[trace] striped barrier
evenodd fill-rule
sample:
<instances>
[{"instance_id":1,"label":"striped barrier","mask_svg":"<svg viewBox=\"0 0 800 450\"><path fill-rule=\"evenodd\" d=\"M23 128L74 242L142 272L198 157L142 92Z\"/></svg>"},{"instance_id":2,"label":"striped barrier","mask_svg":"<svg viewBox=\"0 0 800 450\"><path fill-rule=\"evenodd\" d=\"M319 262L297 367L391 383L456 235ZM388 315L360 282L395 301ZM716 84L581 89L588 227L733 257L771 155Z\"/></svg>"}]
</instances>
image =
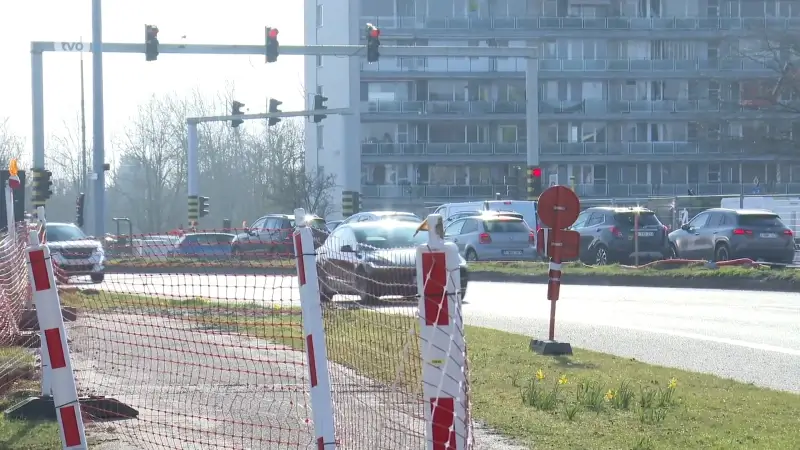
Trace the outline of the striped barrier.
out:
<instances>
[{"instance_id":1,"label":"striped barrier","mask_svg":"<svg viewBox=\"0 0 800 450\"><path fill-rule=\"evenodd\" d=\"M438 215L428 215L429 242L417 248L417 286L420 298L419 309L423 394L426 403L424 408L426 443L427 450L464 450L472 446L467 390L466 349L461 311L459 257L458 249L455 244L445 242L439 233L442 228L442 217Z\"/></svg>"},{"instance_id":2,"label":"striped barrier","mask_svg":"<svg viewBox=\"0 0 800 450\"><path fill-rule=\"evenodd\" d=\"M32 289L33 302L36 308L38 321L43 337L41 341L43 365L45 370L49 373L52 396L64 449L87 449L85 432L75 380L72 368L64 323L49 250L46 246L39 244L37 235L34 231L30 238L32 243L27 250L28 273Z\"/></svg>"},{"instance_id":3,"label":"striped barrier","mask_svg":"<svg viewBox=\"0 0 800 450\"><path fill-rule=\"evenodd\" d=\"M313 233L304 220L306 214L303 209L295 209L294 213L297 220L297 230L293 235L297 266L299 290L303 321L303 331L309 371L310 397L314 427L316 450L335 450L336 446L333 408L326 342L318 277Z\"/></svg>"}]
</instances>

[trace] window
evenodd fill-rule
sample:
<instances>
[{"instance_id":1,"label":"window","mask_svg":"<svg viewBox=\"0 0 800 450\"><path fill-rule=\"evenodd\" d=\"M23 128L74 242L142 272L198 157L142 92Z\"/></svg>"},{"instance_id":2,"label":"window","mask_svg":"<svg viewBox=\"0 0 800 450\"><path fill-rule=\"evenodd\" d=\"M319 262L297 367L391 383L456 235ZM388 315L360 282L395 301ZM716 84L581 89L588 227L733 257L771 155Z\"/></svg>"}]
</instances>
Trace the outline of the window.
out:
<instances>
[{"instance_id":1,"label":"window","mask_svg":"<svg viewBox=\"0 0 800 450\"><path fill-rule=\"evenodd\" d=\"M748 214L746 215L739 215L738 220L739 225L747 227L783 227L784 225L776 214Z\"/></svg>"},{"instance_id":2,"label":"window","mask_svg":"<svg viewBox=\"0 0 800 450\"><path fill-rule=\"evenodd\" d=\"M638 226L642 227L645 226L659 226L661 223L653 212L642 212L638 214ZM636 214L632 213L623 213L615 214L614 217L615 223L620 226L627 226L634 227L637 221Z\"/></svg>"},{"instance_id":3,"label":"window","mask_svg":"<svg viewBox=\"0 0 800 450\"><path fill-rule=\"evenodd\" d=\"M586 223L586 227L588 227L602 224L604 222L605 218L603 213L593 213L590 218Z\"/></svg>"},{"instance_id":4,"label":"window","mask_svg":"<svg viewBox=\"0 0 800 450\"><path fill-rule=\"evenodd\" d=\"M575 229L583 227L588 218L590 217L591 213L583 211L578 217L574 223L571 228Z\"/></svg>"},{"instance_id":5,"label":"window","mask_svg":"<svg viewBox=\"0 0 800 450\"><path fill-rule=\"evenodd\" d=\"M323 5L318 4L316 7L316 27L319 28L323 26Z\"/></svg>"},{"instance_id":6,"label":"window","mask_svg":"<svg viewBox=\"0 0 800 450\"><path fill-rule=\"evenodd\" d=\"M459 235L462 228L465 222L462 219L461 221L457 221L449 225L445 230L445 236L454 236Z\"/></svg>"},{"instance_id":7,"label":"window","mask_svg":"<svg viewBox=\"0 0 800 450\"><path fill-rule=\"evenodd\" d=\"M318 67L318 68L323 66L323 56L321 55L317 55L316 58L316 67Z\"/></svg>"},{"instance_id":8,"label":"window","mask_svg":"<svg viewBox=\"0 0 800 450\"><path fill-rule=\"evenodd\" d=\"M516 143L518 140L518 130L516 126L512 125L500 125L498 128L498 135L500 143Z\"/></svg>"},{"instance_id":9,"label":"window","mask_svg":"<svg viewBox=\"0 0 800 450\"><path fill-rule=\"evenodd\" d=\"M709 164L708 169L707 175L707 179L709 183L721 183L721 165L717 163L713 164Z\"/></svg>"},{"instance_id":10,"label":"window","mask_svg":"<svg viewBox=\"0 0 800 450\"><path fill-rule=\"evenodd\" d=\"M472 233L478 231L478 224L477 220L473 219L466 219L465 222L464 226L461 230L461 234L465 234Z\"/></svg>"},{"instance_id":11,"label":"window","mask_svg":"<svg viewBox=\"0 0 800 450\"><path fill-rule=\"evenodd\" d=\"M689 223L690 228L696 229L703 228L707 224L710 214L708 213L701 213L694 217Z\"/></svg>"},{"instance_id":12,"label":"window","mask_svg":"<svg viewBox=\"0 0 800 450\"><path fill-rule=\"evenodd\" d=\"M324 126L322 125L317 125L316 134L316 141L317 149L324 149L324 135L323 130L324 132Z\"/></svg>"},{"instance_id":13,"label":"window","mask_svg":"<svg viewBox=\"0 0 800 450\"><path fill-rule=\"evenodd\" d=\"M487 232L492 233L526 233L531 231L526 224L522 220L516 219L502 218L504 219L488 220L484 220L484 227Z\"/></svg>"}]
</instances>

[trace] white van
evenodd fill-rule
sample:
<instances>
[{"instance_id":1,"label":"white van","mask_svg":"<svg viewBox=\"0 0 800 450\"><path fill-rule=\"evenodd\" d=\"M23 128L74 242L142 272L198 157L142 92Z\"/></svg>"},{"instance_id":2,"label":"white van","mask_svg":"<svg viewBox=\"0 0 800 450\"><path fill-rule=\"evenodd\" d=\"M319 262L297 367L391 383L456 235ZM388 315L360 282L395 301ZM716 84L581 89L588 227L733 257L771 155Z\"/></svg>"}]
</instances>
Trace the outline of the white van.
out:
<instances>
[{"instance_id":1,"label":"white van","mask_svg":"<svg viewBox=\"0 0 800 450\"><path fill-rule=\"evenodd\" d=\"M524 220L532 230L536 230L540 227L538 220L537 201L508 200L488 200L486 201L481 201L450 203L439 206L433 213L441 215L444 218L445 226L450 218L459 213L488 210L493 211L507 211L516 212L522 215Z\"/></svg>"}]
</instances>

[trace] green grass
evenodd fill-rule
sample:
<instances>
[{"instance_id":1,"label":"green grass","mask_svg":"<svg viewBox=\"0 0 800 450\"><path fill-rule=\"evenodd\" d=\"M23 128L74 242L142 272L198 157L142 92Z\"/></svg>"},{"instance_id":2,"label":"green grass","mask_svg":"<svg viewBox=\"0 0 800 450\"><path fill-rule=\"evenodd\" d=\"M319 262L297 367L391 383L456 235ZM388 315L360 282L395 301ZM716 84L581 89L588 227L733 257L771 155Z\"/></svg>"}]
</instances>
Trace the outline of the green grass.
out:
<instances>
[{"instance_id":1,"label":"green grass","mask_svg":"<svg viewBox=\"0 0 800 450\"><path fill-rule=\"evenodd\" d=\"M529 337L469 326L465 330L469 348L473 414L476 419L527 446L539 449L777 449L800 448L800 434L797 430L797 413L800 409L800 396L761 388L716 377L645 364L635 360L576 349L573 357L555 358L536 355L528 349ZM329 309L325 314L329 358L366 376L416 392L420 391L420 367L418 355L417 320L407 316L383 314L362 310ZM185 301L113 294L87 295L79 292L63 294L66 303L97 312L117 310L151 308L211 326L227 327L231 331L280 342L299 349L302 344L301 318L295 308L261 308L248 304L221 304L198 299ZM545 379L538 381L535 376L539 368ZM668 386L673 378L677 384L673 389Z\"/></svg>"},{"instance_id":2,"label":"green grass","mask_svg":"<svg viewBox=\"0 0 800 450\"><path fill-rule=\"evenodd\" d=\"M721 277L757 279L764 280L775 279L800 281L800 270L790 269L781 270L758 266L750 268L744 267L723 267L716 269L707 269L701 263L685 267L659 268L634 268L616 265L590 266L575 262L562 264L562 271L564 275L600 276L604 277L613 276L662 277L685 278L694 278L699 277L714 278ZM521 276L545 276L548 271L548 263L538 262L477 262L470 265L472 272L490 272Z\"/></svg>"},{"instance_id":3,"label":"green grass","mask_svg":"<svg viewBox=\"0 0 800 450\"><path fill-rule=\"evenodd\" d=\"M4 415L0 415L0 449L31 450L50 450L61 448L58 426L55 421L44 421L13 420L7 419ZM2 390L0 394L0 411L4 411L18 402L30 396L39 395L40 386L38 382L32 379L35 368L35 362L31 353L23 349L15 347L0 348L0 367L4 373L15 371L14 381L3 383Z\"/></svg>"}]
</instances>

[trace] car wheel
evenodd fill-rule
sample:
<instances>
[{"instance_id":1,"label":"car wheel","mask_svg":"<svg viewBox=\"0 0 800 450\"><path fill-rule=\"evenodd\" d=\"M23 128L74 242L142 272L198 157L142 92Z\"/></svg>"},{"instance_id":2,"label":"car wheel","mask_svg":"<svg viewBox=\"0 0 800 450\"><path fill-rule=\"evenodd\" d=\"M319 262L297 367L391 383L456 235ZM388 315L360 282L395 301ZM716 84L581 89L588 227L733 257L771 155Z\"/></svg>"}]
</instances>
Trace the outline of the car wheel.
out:
<instances>
[{"instance_id":1,"label":"car wheel","mask_svg":"<svg viewBox=\"0 0 800 450\"><path fill-rule=\"evenodd\" d=\"M718 244L715 250L714 257L714 262L719 262L726 261L730 259L730 252L728 246L725 244Z\"/></svg>"},{"instance_id":2,"label":"car wheel","mask_svg":"<svg viewBox=\"0 0 800 450\"><path fill-rule=\"evenodd\" d=\"M465 254L465 259L468 261L474 261L472 262L478 261L478 256L475 250L473 249L468 249Z\"/></svg>"},{"instance_id":3,"label":"car wheel","mask_svg":"<svg viewBox=\"0 0 800 450\"><path fill-rule=\"evenodd\" d=\"M233 247L231 251L231 259L233 260L240 261L244 258L243 257L241 250L237 247Z\"/></svg>"},{"instance_id":4,"label":"car wheel","mask_svg":"<svg viewBox=\"0 0 800 450\"><path fill-rule=\"evenodd\" d=\"M609 261L608 252L607 248L603 245L599 245L595 248L594 257L594 261L593 261L595 265L607 265Z\"/></svg>"},{"instance_id":5,"label":"car wheel","mask_svg":"<svg viewBox=\"0 0 800 450\"><path fill-rule=\"evenodd\" d=\"M100 273L101 274L91 274L90 277L92 282L96 284L102 283L104 280L104 274Z\"/></svg>"},{"instance_id":6,"label":"car wheel","mask_svg":"<svg viewBox=\"0 0 800 450\"><path fill-rule=\"evenodd\" d=\"M368 276L364 269L358 269L356 275L357 279L355 284L357 293L360 297L361 302L367 304L372 304L377 303L380 297L375 284Z\"/></svg>"}]
</instances>

